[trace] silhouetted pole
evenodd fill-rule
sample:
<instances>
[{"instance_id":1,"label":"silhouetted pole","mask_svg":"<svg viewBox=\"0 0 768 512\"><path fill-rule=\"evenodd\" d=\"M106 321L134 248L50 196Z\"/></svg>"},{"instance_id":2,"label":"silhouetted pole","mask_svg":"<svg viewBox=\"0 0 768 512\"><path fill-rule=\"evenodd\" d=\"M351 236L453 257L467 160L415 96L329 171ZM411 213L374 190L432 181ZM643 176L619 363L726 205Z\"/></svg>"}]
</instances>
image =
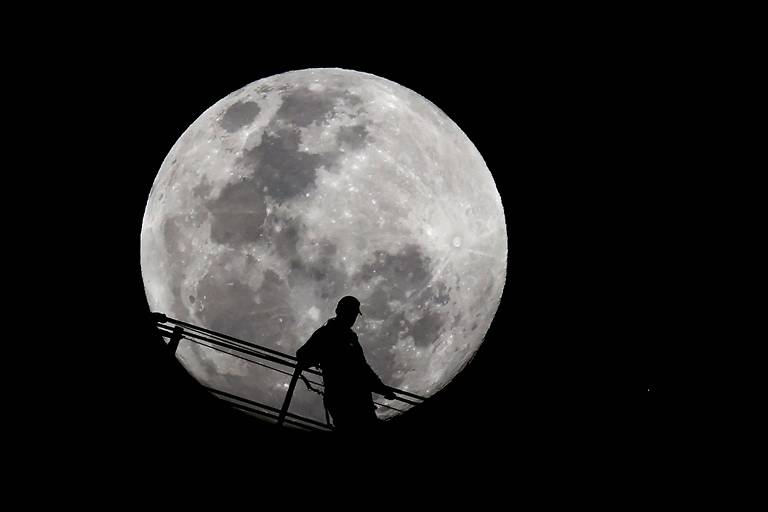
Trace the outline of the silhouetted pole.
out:
<instances>
[{"instance_id":1,"label":"silhouetted pole","mask_svg":"<svg viewBox=\"0 0 768 512\"><path fill-rule=\"evenodd\" d=\"M176 326L174 328L168 344L168 348L171 354L175 354L178 347L179 343L183 336L183 328Z\"/></svg>"},{"instance_id":2,"label":"silhouetted pole","mask_svg":"<svg viewBox=\"0 0 768 512\"><path fill-rule=\"evenodd\" d=\"M294 371L287 392L286 397L278 418L277 425L281 427L283 423L289 408L293 393L302 370L297 366Z\"/></svg>"}]
</instances>

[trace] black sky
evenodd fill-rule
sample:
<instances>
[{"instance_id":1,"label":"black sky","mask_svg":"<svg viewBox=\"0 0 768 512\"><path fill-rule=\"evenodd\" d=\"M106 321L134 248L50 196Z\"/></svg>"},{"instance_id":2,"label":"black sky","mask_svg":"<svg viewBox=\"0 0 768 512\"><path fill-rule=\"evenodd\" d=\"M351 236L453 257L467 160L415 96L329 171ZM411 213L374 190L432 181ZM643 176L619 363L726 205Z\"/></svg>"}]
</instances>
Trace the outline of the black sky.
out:
<instances>
[{"instance_id":1,"label":"black sky","mask_svg":"<svg viewBox=\"0 0 768 512\"><path fill-rule=\"evenodd\" d=\"M211 452L224 445L250 451L263 442L252 425L215 405L164 353L145 321L147 309L139 265L139 235L146 198L161 162L182 131L216 100L252 81L284 71L310 67L340 67L373 73L406 86L432 101L464 130L485 159L502 197L508 228L509 256L504 296L492 328L472 364L396 434L416 446L468 443L470 450L574 443L603 436L638 436L658 418L659 398L672 389L679 362L690 346L681 319L691 317L693 306L685 300L693 284L690 241L701 230L695 212L698 167L690 165L690 154L697 149L697 62L679 46L652 38L542 37L532 35L471 42L411 43L391 48L365 48L337 43L279 50L244 46L241 52L224 52L205 41L115 44L101 70L92 69L85 89L103 114L91 126L105 136L90 183L95 203L78 205L87 211L85 226L94 243L87 271L102 283L103 291L88 301L101 325L110 327L88 349L98 349L110 364L93 366L77 389L86 391L85 410L100 419L92 435L121 452L163 450L170 438L179 451Z\"/></svg>"}]
</instances>

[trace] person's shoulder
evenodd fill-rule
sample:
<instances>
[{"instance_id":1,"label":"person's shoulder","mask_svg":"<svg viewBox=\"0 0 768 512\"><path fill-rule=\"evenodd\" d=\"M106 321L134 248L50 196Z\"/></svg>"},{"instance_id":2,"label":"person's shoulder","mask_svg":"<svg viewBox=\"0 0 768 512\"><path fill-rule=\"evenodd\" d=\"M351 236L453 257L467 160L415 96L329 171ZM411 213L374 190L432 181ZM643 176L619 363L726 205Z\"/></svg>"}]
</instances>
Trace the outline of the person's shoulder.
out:
<instances>
[{"instance_id":1,"label":"person's shoulder","mask_svg":"<svg viewBox=\"0 0 768 512\"><path fill-rule=\"evenodd\" d=\"M334 325L333 318L331 318L315 330L315 333L321 334L325 332L330 332L335 330L338 326Z\"/></svg>"}]
</instances>

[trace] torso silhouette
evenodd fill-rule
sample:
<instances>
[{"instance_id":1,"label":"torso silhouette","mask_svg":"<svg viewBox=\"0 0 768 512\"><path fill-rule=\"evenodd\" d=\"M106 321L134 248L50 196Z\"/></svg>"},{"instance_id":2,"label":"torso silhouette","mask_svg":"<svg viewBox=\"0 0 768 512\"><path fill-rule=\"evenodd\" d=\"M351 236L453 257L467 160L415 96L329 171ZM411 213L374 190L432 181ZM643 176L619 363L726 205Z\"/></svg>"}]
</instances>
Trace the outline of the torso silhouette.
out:
<instances>
[{"instance_id":1,"label":"torso silhouette","mask_svg":"<svg viewBox=\"0 0 768 512\"><path fill-rule=\"evenodd\" d=\"M375 407L370 392L385 390L386 386L368 365L356 334L352 329L343 325L335 318L331 318L323 326L316 330L310 338L297 352L299 363L305 366L318 366L322 369L324 384L324 399L325 405L332 417L336 427L341 429L352 426L359 427L370 425L376 422Z\"/></svg>"}]
</instances>

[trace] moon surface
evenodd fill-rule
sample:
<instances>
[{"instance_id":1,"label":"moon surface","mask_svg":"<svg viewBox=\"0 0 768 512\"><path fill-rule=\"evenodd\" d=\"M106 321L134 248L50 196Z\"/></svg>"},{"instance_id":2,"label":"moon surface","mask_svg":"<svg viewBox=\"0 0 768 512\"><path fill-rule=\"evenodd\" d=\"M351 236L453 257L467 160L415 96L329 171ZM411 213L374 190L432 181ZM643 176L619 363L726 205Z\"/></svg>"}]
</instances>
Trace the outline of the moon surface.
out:
<instances>
[{"instance_id":1,"label":"moon surface","mask_svg":"<svg viewBox=\"0 0 768 512\"><path fill-rule=\"evenodd\" d=\"M251 83L214 104L183 133L162 163L149 195L141 231L141 269L150 310L292 354L330 317L340 296L353 295L361 300L363 315L354 326L369 363L386 384L428 397L447 384L474 355L490 325L501 299L506 273L507 235L502 203L491 174L476 147L448 116L422 96L394 82L369 74L341 69L309 69L284 73ZM176 355L189 372L203 384L277 407L281 406L290 377L195 344L182 343ZM325 417L322 399L299 382L290 411L323 421ZM373 395L378 402L405 410L404 404ZM381 406L376 413L384 419L401 413Z\"/></svg>"}]
</instances>

